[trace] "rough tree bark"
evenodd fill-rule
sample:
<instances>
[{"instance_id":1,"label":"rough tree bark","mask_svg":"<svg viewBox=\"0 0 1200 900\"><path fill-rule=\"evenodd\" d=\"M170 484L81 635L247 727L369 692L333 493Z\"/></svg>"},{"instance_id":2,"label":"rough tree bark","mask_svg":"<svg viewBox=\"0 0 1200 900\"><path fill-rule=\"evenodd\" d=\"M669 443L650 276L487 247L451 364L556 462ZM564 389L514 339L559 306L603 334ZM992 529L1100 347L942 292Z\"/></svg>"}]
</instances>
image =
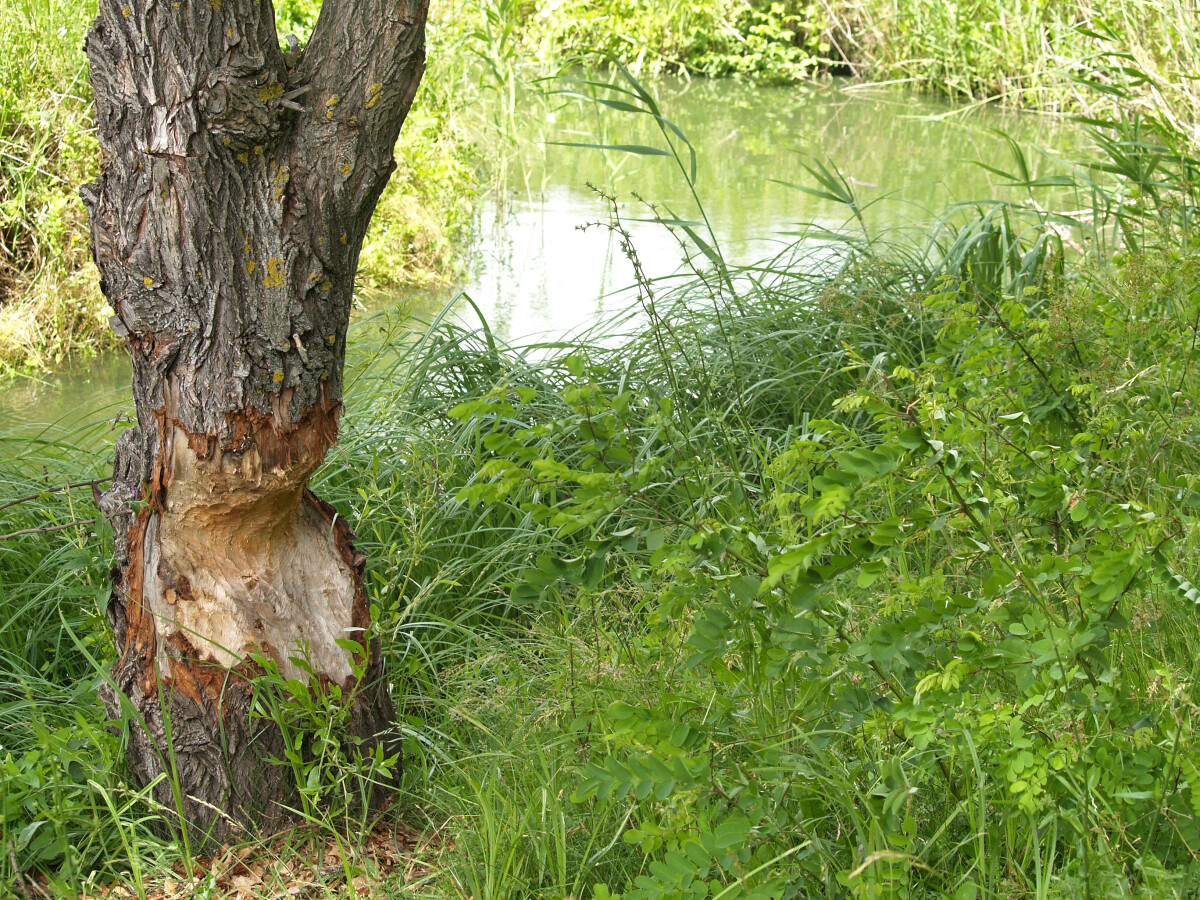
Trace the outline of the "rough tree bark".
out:
<instances>
[{"instance_id":1,"label":"rough tree bark","mask_svg":"<svg viewBox=\"0 0 1200 900\"><path fill-rule=\"evenodd\" d=\"M116 313L111 323L130 347L138 424L118 439L113 488L98 498L116 533L117 564L110 614L119 654L105 698L111 714L136 711L127 753L133 774L144 785L173 768L184 793L183 815L194 832L216 841L243 836L245 828L277 825L294 802L291 775L267 759L280 753L278 730L249 716L253 650L274 659L287 677L307 678L289 659L303 645L320 677L355 691L352 734L367 738L384 734L394 714L380 678L378 642L365 649L366 678L357 686L342 638L360 639L370 623L361 567L347 524L305 486L337 435L349 311L360 245L379 196L395 166L392 151L424 70L424 29L428 0L325 0L314 34L292 69L281 54L270 0L102 0L87 42L102 158L100 181L83 188L103 290ZM156 789L164 806L176 808L165 780Z\"/></svg>"}]
</instances>

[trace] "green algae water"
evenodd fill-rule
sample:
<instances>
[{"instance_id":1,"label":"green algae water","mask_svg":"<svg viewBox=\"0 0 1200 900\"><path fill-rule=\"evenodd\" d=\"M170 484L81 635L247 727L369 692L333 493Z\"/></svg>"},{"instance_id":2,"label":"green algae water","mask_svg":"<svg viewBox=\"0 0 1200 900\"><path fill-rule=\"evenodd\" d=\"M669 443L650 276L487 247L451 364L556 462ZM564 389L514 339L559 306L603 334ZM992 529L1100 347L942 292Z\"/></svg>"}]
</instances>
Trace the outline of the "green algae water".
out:
<instances>
[{"instance_id":1,"label":"green algae water","mask_svg":"<svg viewBox=\"0 0 1200 900\"><path fill-rule=\"evenodd\" d=\"M876 235L927 223L955 203L1025 197L978 164L1012 170L1007 135L1022 144L1069 155L1081 145L1079 131L1058 120L986 109L969 109L893 91L837 82L774 88L729 81L659 80L652 85L663 114L683 131L697 151L697 191L728 263L744 264L775 256L809 226L837 231L847 228L850 212L843 204L819 198L788 185L816 186L802 165L816 158L837 167L868 210L865 218ZM695 220L699 214L675 159L563 146L570 143L664 147L660 131L649 116L617 113L598 105L555 101L553 93L542 106L541 120L528 123L507 163L506 189L491 197L481 212L475 276L463 287L479 305L497 334L513 339L536 335L557 337L628 307L632 297L620 290L633 282L633 271L608 223L610 207L600 192L617 197L641 262L652 278L679 271L684 254L676 236L651 220L658 214ZM1030 151L1038 176L1060 172L1053 159Z\"/></svg>"},{"instance_id":2,"label":"green algae water","mask_svg":"<svg viewBox=\"0 0 1200 900\"><path fill-rule=\"evenodd\" d=\"M1054 156L1071 157L1083 143L1077 128L1056 120L983 108L969 109L889 90L834 81L787 87L763 87L730 81L663 79L646 82L664 112L697 150L697 192L726 259L733 265L775 255L809 225L835 232L856 226L844 205L800 191L790 185L815 186L802 164L816 158L836 166L854 191L870 226L878 235L925 223L955 203L1025 197L979 164L1010 170L1009 138L1047 153L1029 152L1038 176L1058 174ZM402 305L430 315L463 291L475 305L460 301L453 313L466 322L477 321L476 305L498 337L510 340L562 337L628 308L634 297L623 289L634 281L632 265L611 228L609 197L616 197L639 259L650 277L662 279L680 271L689 248L653 218L657 215L696 219L700 214L675 159L569 146L575 144L665 146L654 120L549 92L529 98L499 147L480 137L480 153L497 172L497 186L480 204L470 277L456 288L367 298L356 332L369 311ZM0 390L0 455L8 456L25 441L95 440L116 429L130 408L128 364L119 355L86 361L58 373L14 380ZM811 254L828 253L814 240Z\"/></svg>"}]
</instances>

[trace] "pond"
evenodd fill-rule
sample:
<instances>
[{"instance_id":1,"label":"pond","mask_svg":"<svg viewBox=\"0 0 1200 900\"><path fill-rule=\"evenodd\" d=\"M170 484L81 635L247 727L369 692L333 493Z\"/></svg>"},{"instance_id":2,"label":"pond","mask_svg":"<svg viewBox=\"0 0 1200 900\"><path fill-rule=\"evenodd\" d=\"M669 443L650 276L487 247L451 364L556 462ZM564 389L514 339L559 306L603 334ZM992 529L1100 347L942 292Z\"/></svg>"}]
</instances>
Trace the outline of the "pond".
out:
<instances>
[{"instance_id":1,"label":"pond","mask_svg":"<svg viewBox=\"0 0 1200 900\"><path fill-rule=\"evenodd\" d=\"M662 111L697 149L696 192L727 261L742 264L779 252L807 222L832 230L849 227L846 206L799 191L787 183L816 186L803 164L817 158L838 168L867 210L867 224L878 234L930 219L953 204L988 198L1022 198L977 163L1012 169L1005 133L1024 145L1043 148L1051 155L1029 154L1048 174L1058 174L1053 156L1072 157L1083 143L1077 129L1059 121L983 108L968 109L891 90L836 81L789 87L762 87L728 81L658 79L647 83ZM481 148L501 169L500 185L480 203L470 279L455 288L366 299L371 311L404 301L423 313L436 312L461 290L472 298L497 334L513 342L538 335L562 336L628 307L633 297L621 289L633 282L633 269L610 228L610 204L598 191L617 197L641 262L652 278L678 272L685 252L673 234L653 221L652 203L661 214L694 220L701 215L675 158L566 146L573 143L667 146L653 119L554 94L529 99L501 148ZM89 361L63 372L11 381L0 394L0 438L54 433L115 417L130 406L127 362L115 356ZM453 314L469 321L477 316L470 305L460 301ZM687 147L676 139L685 164L690 162Z\"/></svg>"}]
</instances>

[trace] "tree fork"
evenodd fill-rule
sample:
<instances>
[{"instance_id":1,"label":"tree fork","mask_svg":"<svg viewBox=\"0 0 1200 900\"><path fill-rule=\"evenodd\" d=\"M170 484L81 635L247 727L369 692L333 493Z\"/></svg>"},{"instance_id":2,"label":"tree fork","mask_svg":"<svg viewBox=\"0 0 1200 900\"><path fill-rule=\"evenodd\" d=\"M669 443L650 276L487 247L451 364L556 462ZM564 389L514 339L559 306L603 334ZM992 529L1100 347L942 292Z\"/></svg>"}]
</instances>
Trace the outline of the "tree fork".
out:
<instances>
[{"instance_id":1,"label":"tree fork","mask_svg":"<svg viewBox=\"0 0 1200 900\"><path fill-rule=\"evenodd\" d=\"M424 30L428 0L325 0L314 33L293 69L285 64L269 0L102 0L86 44L102 157L99 182L82 187L103 292L116 312L110 323L130 347L138 424L118 438L112 487L97 499L114 527L117 561L110 612L119 658L105 703L115 718L126 705L135 714L128 751L133 777L146 785L165 773L178 775L187 827L214 841L280 822L295 803L291 773L268 761L282 752L279 730L250 716L254 653L273 658L285 677L308 677L290 660L303 648L319 677L353 694L352 734L373 740L389 727L394 714L382 683L377 640L354 667L341 639L362 642L370 624L359 556L346 523L307 489L307 480L338 436L347 330L359 250L379 196L395 167L392 151L424 70ZM176 807L166 781L155 787L161 803Z\"/></svg>"}]
</instances>

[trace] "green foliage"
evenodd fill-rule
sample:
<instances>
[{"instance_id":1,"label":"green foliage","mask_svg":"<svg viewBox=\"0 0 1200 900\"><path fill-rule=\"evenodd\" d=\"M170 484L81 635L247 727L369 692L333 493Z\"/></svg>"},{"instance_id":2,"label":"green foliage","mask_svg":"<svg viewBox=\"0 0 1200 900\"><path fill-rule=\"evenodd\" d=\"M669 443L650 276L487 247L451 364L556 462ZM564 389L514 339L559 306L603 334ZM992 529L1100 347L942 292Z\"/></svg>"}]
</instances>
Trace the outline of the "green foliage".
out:
<instances>
[{"instance_id":1,"label":"green foliage","mask_svg":"<svg viewBox=\"0 0 1200 900\"><path fill-rule=\"evenodd\" d=\"M396 781L400 764L400 751L380 741L367 748L364 740L349 733L356 696L324 678L313 666L305 647L289 660L306 676L305 680L283 677L275 660L258 653L250 657L261 672L254 678L254 697L250 716L270 721L279 729L283 744L283 758L271 760L290 769L301 801L299 813L307 822L335 822L334 834L369 833L370 827L362 827L372 814L372 797ZM369 639L361 634L360 640L338 639L338 644L349 653L351 671L358 690L368 688L363 684Z\"/></svg>"},{"instance_id":2,"label":"green foliage","mask_svg":"<svg viewBox=\"0 0 1200 900\"><path fill-rule=\"evenodd\" d=\"M736 7L731 24L736 40L712 47L697 57L696 67L706 75L747 77L764 82L798 82L829 66L832 47L828 39L829 22L823 4L786 2L747 4Z\"/></svg>"},{"instance_id":3,"label":"green foliage","mask_svg":"<svg viewBox=\"0 0 1200 900\"><path fill-rule=\"evenodd\" d=\"M281 39L281 46L290 50L285 39L287 35L292 34L296 36L298 44L302 46L306 44L314 29L321 6L321 0L280 0L274 4L277 31Z\"/></svg>"},{"instance_id":4,"label":"green foliage","mask_svg":"<svg viewBox=\"0 0 1200 900\"><path fill-rule=\"evenodd\" d=\"M1194 71L1200 50L1193 9L1175 0L1087 0L1047 3L1036 0L954 0L930 4L912 0L867 0L861 3L827 3L832 41L856 71L881 79L898 79L953 96L991 100L1047 111L1095 111L1103 96L1077 89L1076 80L1100 77L1108 85L1131 84L1128 73L1107 72L1110 54L1121 53L1144 80L1134 79L1142 105L1171 109L1183 123L1194 117L1199 94L1187 73Z\"/></svg>"},{"instance_id":5,"label":"green foliage","mask_svg":"<svg viewBox=\"0 0 1200 900\"><path fill-rule=\"evenodd\" d=\"M1067 269L1054 228L1017 229L1015 209L999 206L959 227L922 267L903 261L920 288L886 295L908 327L898 334L846 328L836 344L808 343L817 356L805 410L780 417L744 413L764 398L763 380L743 372L744 309L713 280L664 311L647 282L641 292L650 325L643 343L614 352L587 346L541 367L554 376L553 398L514 371L452 414L476 428L487 459L459 499L486 507L515 505L567 545L536 557L511 583L514 604L586 603L629 590L637 597L638 625L624 636L632 658L659 661L631 696L597 706L584 717L606 750L588 765L574 797L581 805L631 810L622 839L644 855L640 875L596 890L632 898L812 895L817 884L827 896L989 896L1013 892L1157 896L1179 888L1200 847L1191 759L1197 754L1191 688L1197 676L1191 475L1195 468L1200 245L1190 224L1196 204L1188 160L1167 148L1152 202L1106 207L1132 246L1114 265ZM868 243L855 244L857 259L821 288L783 277L756 292L796 311L859 308L880 265ZM1104 146L1118 157L1098 168L1126 176L1128 154L1151 150L1124 130Z\"/></svg>"},{"instance_id":6,"label":"green foliage","mask_svg":"<svg viewBox=\"0 0 1200 900\"><path fill-rule=\"evenodd\" d=\"M80 271L90 258L84 211L77 194L78 185L95 176L98 150L90 124L90 90L86 80L86 58L80 50L85 30L95 12L95 2L60 3L55 0L15 0L0 7L0 29L5 35L5 52L0 59L0 374L13 365L45 366L60 361L65 353L105 344L101 331L105 320L94 278Z\"/></svg>"},{"instance_id":7,"label":"green foliage","mask_svg":"<svg viewBox=\"0 0 1200 900\"><path fill-rule=\"evenodd\" d=\"M364 288L443 283L459 278L464 270L476 204L478 175L474 149L457 126L452 91L430 85L421 92L421 101L407 119L397 147L397 169L381 197L360 254L356 283Z\"/></svg>"},{"instance_id":8,"label":"green foliage","mask_svg":"<svg viewBox=\"0 0 1200 900\"><path fill-rule=\"evenodd\" d=\"M525 41L535 47L539 57L559 59L596 54L621 60L636 71L652 73L685 70L711 76L737 75L772 82L796 81L811 75L826 62L831 47L825 37L827 23L822 5L804 0L781 2L744 2L740 0L710 0L683 4L652 0L602 3L546 0L528 11L524 23Z\"/></svg>"},{"instance_id":9,"label":"green foliage","mask_svg":"<svg viewBox=\"0 0 1200 900\"><path fill-rule=\"evenodd\" d=\"M108 657L111 642L99 614L109 594L107 532L92 529L94 510L88 480L93 476L86 454L67 452L62 445L17 448L0 435L0 450L7 458L0 475L0 673L0 895L20 895L19 874L42 872L55 892L69 896L92 873L105 878L137 869L143 854L150 857L157 846L147 822L155 816L146 792L131 790L123 781L120 741L106 729L96 690L98 675L87 656ZM77 486L62 491L62 483L75 481Z\"/></svg>"},{"instance_id":10,"label":"green foliage","mask_svg":"<svg viewBox=\"0 0 1200 900\"><path fill-rule=\"evenodd\" d=\"M120 753L119 742L105 731L97 716L87 712L95 703L82 695L71 698L73 723L52 728L35 697L27 697L33 717L28 724L33 743L21 753L0 745L0 833L5 834L0 862L0 886L8 885L23 871L45 871L61 884L69 885L99 867L112 874L130 863L124 828L138 829L150 815L144 795L127 790L115 775L119 767Z\"/></svg>"}]
</instances>

